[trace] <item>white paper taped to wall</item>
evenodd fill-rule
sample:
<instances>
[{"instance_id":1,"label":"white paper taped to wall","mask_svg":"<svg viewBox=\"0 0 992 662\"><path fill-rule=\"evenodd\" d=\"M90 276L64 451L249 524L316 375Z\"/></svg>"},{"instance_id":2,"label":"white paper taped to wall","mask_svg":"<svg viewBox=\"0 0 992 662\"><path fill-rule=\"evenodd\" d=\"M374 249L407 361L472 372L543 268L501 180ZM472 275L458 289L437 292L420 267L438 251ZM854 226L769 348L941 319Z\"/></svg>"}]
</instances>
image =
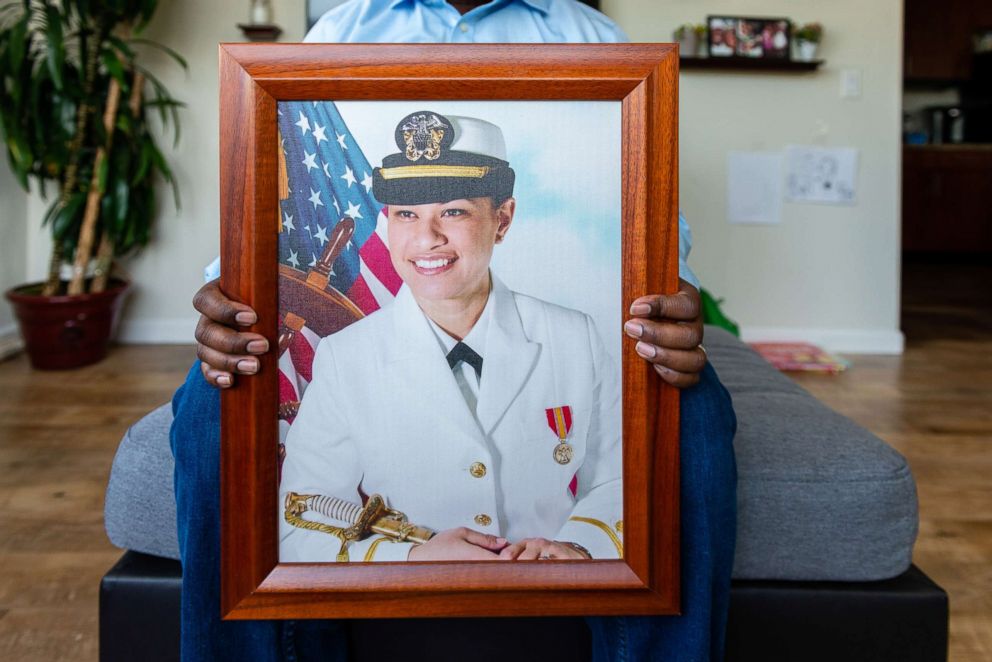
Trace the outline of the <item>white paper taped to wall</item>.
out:
<instances>
[{"instance_id":1,"label":"white paper taped to wall","mask_svg":"<svg viewBox=\"0 0 992 662\"><path fill-rule=\"evenodd\" d=\"M778 152L728 152L727 208L729 224L777 224L781 222L782 194L782 154Z\"/></svg>"},{"instance_id":2,"label":"white paper taped to wall","mask_svg":"<svg viewBox=\"0 0 992 662\"><path fill-rule=\"evenodd\" d=\"M854 148L831 148L807 146L788 146L786 150L787 179L786 186L787 199L792 202L849 205L856 205L856 183L858 164L858 150Z\"/></svg>"}]
</instances>

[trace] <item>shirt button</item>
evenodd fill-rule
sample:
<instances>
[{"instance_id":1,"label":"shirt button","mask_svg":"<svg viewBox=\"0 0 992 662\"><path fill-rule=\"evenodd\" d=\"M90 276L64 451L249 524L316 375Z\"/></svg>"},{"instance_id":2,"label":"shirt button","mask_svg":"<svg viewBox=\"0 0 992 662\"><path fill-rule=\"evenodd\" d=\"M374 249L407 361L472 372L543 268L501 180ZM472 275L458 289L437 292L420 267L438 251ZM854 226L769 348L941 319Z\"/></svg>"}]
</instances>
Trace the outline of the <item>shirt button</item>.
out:
<instances>
[{"instance_id":1,"label":"shirt button","mask_svg":"<svg viewBox=\"0 0 992 662\"><path fill-rule=\"evenodd\" d=\"M479 462L475 462L470 466L469 470L471 475L476 478L481 478L485 476L487 472L487 468L484 464Z\"/></svg>"},{"instance_id":2,"label":"shirt button","mask_svg":"<svg viewBox=\"0 0 992 662\"><path fill-rule=\"evenodd\" d=\"M463 33L467 33L469 29L468 25L462 22L459 26L460 31Z\"/></svg>"},{"instance_id":3,"label":"shirt button","mask_svg":"<svg viewBox=\"0 0 992 662\"><path fill-rule=\"evenodd\" d=\"M492 522L491 517L485 514L480 514L475 516L474 520L478 525L483 526L489 526Z\"/></svg>"}]
</instances>

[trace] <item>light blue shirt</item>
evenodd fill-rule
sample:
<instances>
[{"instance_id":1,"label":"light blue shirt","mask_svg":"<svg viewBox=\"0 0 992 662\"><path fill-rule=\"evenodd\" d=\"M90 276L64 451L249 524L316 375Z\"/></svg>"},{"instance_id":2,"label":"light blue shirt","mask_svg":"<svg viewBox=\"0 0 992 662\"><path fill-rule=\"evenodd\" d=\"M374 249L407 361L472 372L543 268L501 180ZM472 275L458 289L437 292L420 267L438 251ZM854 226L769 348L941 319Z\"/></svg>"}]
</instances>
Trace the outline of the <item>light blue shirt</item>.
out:
<instances>
[{"instance_id":1,"label":"light blue shirt","mask_svg":"<svg viewBox=\"0 0 992 662\"><path fill-rule=\"evenodd\" d=\"M584 43L628 42L628 37L617 24L603 14L576 0L494 0L462 15L445 0L350 0L326 12L312 27L303 41L315 43ZM692 242L690 227L679 212L679 273L681 278L699 288L699 281L686 263ZM205 269L205 276L209 281L219 276L219 257Z\"/></svg>"}]
</instances>

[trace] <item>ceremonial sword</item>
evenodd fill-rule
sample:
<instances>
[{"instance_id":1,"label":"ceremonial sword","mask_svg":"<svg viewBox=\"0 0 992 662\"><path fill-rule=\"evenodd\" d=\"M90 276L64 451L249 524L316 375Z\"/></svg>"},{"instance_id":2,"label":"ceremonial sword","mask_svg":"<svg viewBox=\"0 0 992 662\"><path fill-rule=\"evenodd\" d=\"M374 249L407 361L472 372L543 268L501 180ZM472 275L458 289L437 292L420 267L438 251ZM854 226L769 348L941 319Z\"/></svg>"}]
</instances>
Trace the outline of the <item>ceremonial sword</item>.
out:
<instances>
[{"instance_id":1,"label":"ceremonial sword","mask_svg":"<svg viewBox=\"0 0 992 662\"><path fill-rule=\"evenodd\" d=\"M404 513L387 507L384 499L378 494L371 495L364 506L359 505L333 496L300 494L289 491L286 496L284 518L290 525L303 529L321 532L340 538L342 545L337 557L337 561L347 561L347 543L361 540L374 533L382 535L395 542L410 542L420 544L427 542L435 533L432 529L410 523ZM301 516L309 510L348 525L342 527L305 519Z\"/></svg>"}]
</instances>

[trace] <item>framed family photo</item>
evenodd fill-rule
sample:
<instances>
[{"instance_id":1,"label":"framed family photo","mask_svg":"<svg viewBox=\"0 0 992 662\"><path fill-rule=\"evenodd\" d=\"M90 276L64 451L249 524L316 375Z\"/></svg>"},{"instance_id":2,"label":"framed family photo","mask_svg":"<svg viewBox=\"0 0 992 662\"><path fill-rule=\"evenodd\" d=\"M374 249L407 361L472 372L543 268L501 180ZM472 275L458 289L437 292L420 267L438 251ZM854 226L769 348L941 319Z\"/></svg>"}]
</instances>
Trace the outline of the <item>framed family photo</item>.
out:
<instances>
[{"instance_id":1,"label":"framed family photo","mask_svg":"<svg viewBox=\"0 0 992 662\"><path fill-rule=\"evenodd\" d=\"M677 289L677 53L670 45L236 45L221 46L221 145L222 289L259 311L258 328L276 349L263 357L261 371L222 394L222 609L226 619L439 616L667 614L678 613L678 392L659 380L620 332L633 300Z\"/></svg>"},{"instance_id":2,"label":"framed family photo","mask_svg":"<svg viewBox=\"0 0 992 662\"><path fill-rule=\"evenodd\" d=\"M710 57L779 60L790 58L791 24L789 20L784 18L755 18L732 16L709 16L707 20L708 32L708 52Z\"/></svg>"}]
</instances>

